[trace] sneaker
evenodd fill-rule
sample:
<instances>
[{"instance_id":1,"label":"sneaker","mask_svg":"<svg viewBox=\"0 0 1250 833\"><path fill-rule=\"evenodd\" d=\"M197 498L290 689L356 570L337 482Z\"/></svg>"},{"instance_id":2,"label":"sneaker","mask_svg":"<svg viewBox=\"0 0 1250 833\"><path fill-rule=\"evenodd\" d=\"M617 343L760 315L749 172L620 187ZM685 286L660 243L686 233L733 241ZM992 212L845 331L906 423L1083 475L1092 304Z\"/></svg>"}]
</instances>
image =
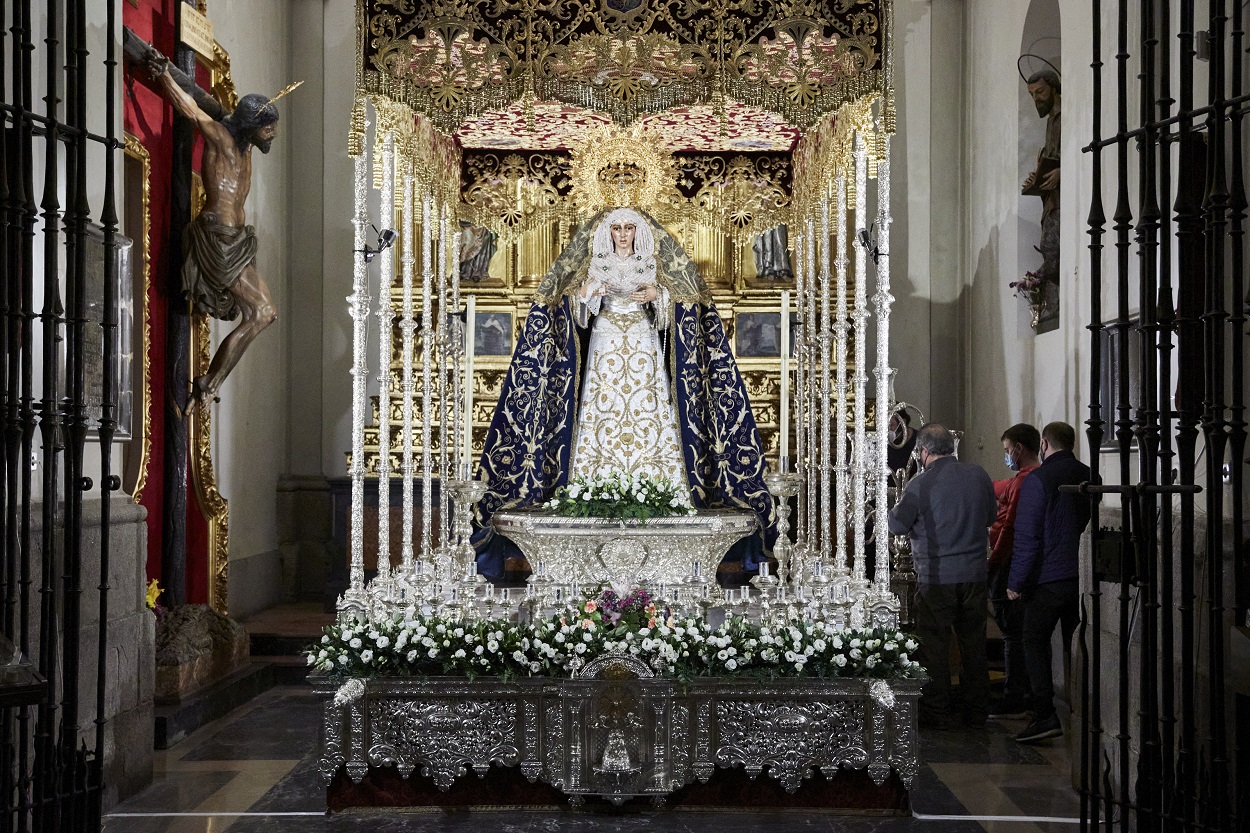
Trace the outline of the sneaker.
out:
<instances>
[{"instance_id":1,"label":"sneaker","mask_svg":"<svg viewBox=\"0 0 1250 833\"><path fill-rule=\"evenodd\" d=\"M1029 713L1025 704L1022 700L1013 698L1006 698L991 704L988 716L993 719L1022 719L1027 717Z\"/></svg>"},{"instance_id":2,"label":"sneaker","mask_svg":"<svg viewBox=\"0 0 1250 833\"><path fill-rule=\"evenodd\" d=\"M1048 717L1031 721L1027 727L1015 736L1016 741L1022 743L1034 743L1048 739L1063 736L1063 731L1056 713Z\"/></svg>"}]
</instances>

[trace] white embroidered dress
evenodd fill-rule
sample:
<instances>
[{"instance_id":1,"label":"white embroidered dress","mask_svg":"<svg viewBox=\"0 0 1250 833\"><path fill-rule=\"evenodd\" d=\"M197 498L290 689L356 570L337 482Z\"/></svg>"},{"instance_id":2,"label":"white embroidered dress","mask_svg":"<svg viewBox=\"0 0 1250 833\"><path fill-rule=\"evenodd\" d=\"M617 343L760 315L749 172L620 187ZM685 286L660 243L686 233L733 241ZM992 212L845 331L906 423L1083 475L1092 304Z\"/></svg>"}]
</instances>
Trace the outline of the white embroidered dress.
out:
<instances>
[{"instance_id":1,"label":"white embroidered dress","mask_svg":"<svg viewBox=\"0 0 1250 833\"><path fill-rule=\"evenodd\" d=\"M622 208L609 214L596 232L588 278L591 284L588 298L574 292L574 313L578 326L592 325L571 460L570 477L620 473L661 477L675 484L683 494L688 489L669 374L665 365L661 334L669 325L669 298L667 289L657 284L653 237L646 221L634 211ZM634 255L617 256L610 238L610 226L615 223L635 224ZM629 300L629 295L646 285L655 285L659 294L649 316L644 304ZM606 295L593 294L599 286L608 290Z\"/></svg>"}]
</instances>

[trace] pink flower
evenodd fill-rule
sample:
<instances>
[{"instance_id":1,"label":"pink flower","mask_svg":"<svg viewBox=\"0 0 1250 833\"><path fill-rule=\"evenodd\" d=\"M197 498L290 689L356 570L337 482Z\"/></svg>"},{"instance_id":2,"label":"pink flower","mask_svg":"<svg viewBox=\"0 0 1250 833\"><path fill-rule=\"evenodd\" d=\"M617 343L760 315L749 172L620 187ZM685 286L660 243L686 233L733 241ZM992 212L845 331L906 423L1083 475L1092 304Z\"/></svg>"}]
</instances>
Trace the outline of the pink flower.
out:
<instances>
[{"instance_id":1,"label":"pink flower","mask_svg":"<svg viewBox=\"0 0 1250 833\"><path fill-rule=\"evenodd\" d=\"M584 629L589 629L593 627L593 621L589 619L583 619L581 622L581 627Z\"/></svg>"},{"instance_id":2,"label":"pink flower","mask_svg":"<svg viewBox=\"0 0 1250 833\"><path fill-rule=\"evenodd\" d=\"M598 607L595 601L591 600L585 604L584 609L585 613L592 613L596 611Z\"/></svg>"}]
</instances>

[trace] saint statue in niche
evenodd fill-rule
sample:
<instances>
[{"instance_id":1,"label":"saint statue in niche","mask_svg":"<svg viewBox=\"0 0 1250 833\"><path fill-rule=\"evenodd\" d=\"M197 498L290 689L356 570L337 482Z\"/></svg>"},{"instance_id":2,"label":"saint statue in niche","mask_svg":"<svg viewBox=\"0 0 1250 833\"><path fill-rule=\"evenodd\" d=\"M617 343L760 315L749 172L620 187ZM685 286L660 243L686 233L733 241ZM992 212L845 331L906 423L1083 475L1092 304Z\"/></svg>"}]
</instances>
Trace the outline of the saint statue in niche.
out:
<instances>
[{"instance_id":1,"label":"saint statue in niche","mask_svg":"<svg viewBox=\"0 0 1250 833\"><path fill-rule=\"evenodd\" d=\"M754 571L775 538L773 502L763 481L765 466L760 439L746 389L706 283L685 250L664 228L640 209L604 210L580 227L542 280L517 342L485 443L479 473L489 488L479 505L475 538L482 575L501 577L506 557L520 553L505 537L491 534L490 517L499 510L537 506L577 474L626 472L666 477L686 490L694 508L731 507L755 512L762 531L738 544L725 558L742 562L743 571Z\"/></svg>"},{"instance_id":2,"label":"saint statue in niche","mask_svg":"<svg viewBox=\"0 0 1250 833\"><path fill-rule=\"evenodd\" d=\"M1039 154L1037 165L1023 183L1023 194L1041 197L1043 205L1041 244L1038 248L1044 258L1040 277L1058 285L1060 172L1061 106L1061 84L1058 74L1051 70L1045 69L1031 75L1026 84L1040 117L1046 118L1045 142Z\"/></svg>"},{"instance_id":3,"label":"saint statue in niche","mask_svg":"<svg viewBox=\"0 0 1250 833\"><path fill-rule=\"evenodd\" d=\"M481 281L489 278L489 264L497 249L497 234L482 226L476 226L466 221L460 221L461 242L459 255L461 280Z\"/></svg>"},{"instance_id":4,"label":"saint statue in niche","mask_svg":"<svg viewBox=\"0 0 1250 833\"><path fill-rule=\"evenodd\" d=\"M1058 291L1060 280L1060 198L1061 82L1058 73L1051 69L1043 69L1030 75L1025 83L1039 116L1046 119L1045 139L1034 170L1024 179L1022 195L1040 197L1042 201L1041 234L1039 244L1035 249L1041 254L1042 263L1036 274L1040 282L1035 305L1038 318L1038 331L1042 332L1056 328L1058 324Z\"/></svg>"},{"instance_id":5,"label":"saint statue in niche","mask_svg":"<svg viewBox=\"0 0 1250 833\"><path fill-rule=\"evenodd\" d=\"M784 223L756 236L752 246L757 276L762 279L791 280L794 276L788 252L788 228Z\"/></svg>"}]
</instances>

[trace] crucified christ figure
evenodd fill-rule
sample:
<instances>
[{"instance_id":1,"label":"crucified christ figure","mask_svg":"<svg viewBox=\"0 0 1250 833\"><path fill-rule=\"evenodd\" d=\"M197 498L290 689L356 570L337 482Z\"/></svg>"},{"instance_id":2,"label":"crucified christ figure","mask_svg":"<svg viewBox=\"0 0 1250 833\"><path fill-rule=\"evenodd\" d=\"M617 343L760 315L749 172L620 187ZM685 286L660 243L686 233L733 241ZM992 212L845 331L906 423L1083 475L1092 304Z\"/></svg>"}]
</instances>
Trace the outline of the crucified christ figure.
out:
<instances>
[{"instance_id":1,"label":"crucified christ figure","mask_svg":"<svg viewBox=\"0 0 1250 833\"><path fill-rule=\"evenodd\" d=\"M267 154L275 136L278 113L272 99L258 93L244 96L235 109L219 121L211 116L172 77L167 59L154 51L145 58L147 67L177 111L193 122L205 140L200 170L207 202L184 232L185 261L182 274L183 286L199 312L223 320L243 319L223 340L212 359L207 373L194 379L185 411L217 399L217 391L253 340L276 320L277 314L268 287L255 268L256 236L254 227L246 224L244 204L250 190L253 146Z\"/></svg>"}]
</instances>

